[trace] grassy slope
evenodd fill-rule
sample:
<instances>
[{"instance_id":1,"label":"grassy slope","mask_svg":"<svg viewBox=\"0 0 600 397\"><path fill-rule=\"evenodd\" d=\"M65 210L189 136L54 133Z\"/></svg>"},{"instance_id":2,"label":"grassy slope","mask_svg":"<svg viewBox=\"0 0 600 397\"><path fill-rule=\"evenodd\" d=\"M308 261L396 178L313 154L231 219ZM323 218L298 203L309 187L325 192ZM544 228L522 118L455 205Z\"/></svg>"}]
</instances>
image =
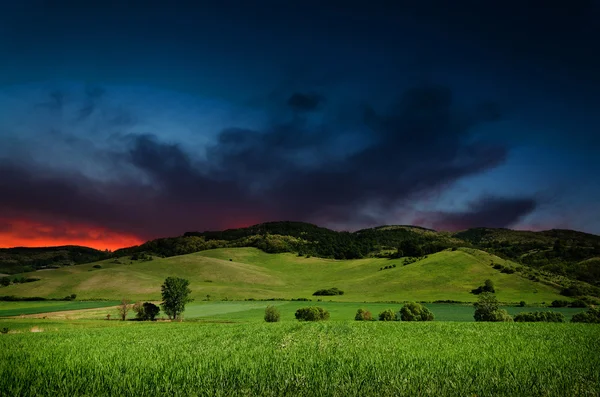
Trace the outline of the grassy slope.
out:
<instances>
[{"instance_id":1,"label":"grassy slope","mask_svg":"<svg viewBox=\"0 0 600 397\"><path fill-rule=\"evenodd\" d=\"M193 254L130 264L116 264L108 260L100 262L102 269L93 269L91 264L75 266L54 270L29 273L43 280L36 282L0 288L0 295L59 297L75 292L79 299L103 298L108 299L160 299L160 286L167 275L189 278L195 299L203 299L208 293L213 299L288 298L310 297L315 290L334 286L346 291L346 295L323 298L337 301L356 302L364 301L445 300L473 301L476 297L468 292L489 278L495 282L498 298L503 301L549 302L560 297L553 288L523 278L516 274L502 274L490 266L490 261L505 264L504 260L476 250L462 249L437 253L419 262L403 266L400 259L393 260L374 258L346 261L299 257L293 254L268 254L253 248L231 248L204 251ZM396 264L396 268L380 271L380 267Z\"/></svg>"}]
</instances>

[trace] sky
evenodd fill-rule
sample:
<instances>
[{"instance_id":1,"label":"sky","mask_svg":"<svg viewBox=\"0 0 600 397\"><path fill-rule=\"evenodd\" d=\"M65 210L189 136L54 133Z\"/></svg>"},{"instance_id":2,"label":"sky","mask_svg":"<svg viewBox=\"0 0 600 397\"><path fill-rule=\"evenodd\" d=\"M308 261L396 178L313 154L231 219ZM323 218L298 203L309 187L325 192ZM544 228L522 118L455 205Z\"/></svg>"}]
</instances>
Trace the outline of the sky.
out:
<instances>
[{"instance_id":1,"label":"sky","mask_svg":"<svg viewBox=\"0 0 600 397\"><path fill-rule=\"evenodd\" d=\"M528 230L567 228L600 235L600 1L451 1L195 1L85 1L0 1L0 247L76 244L111 250L189 231L220 230L279 220L305 221L342 231L388 224L409 224L449 231L478 227L503 227Z\"/></svg>"}]
</instances>

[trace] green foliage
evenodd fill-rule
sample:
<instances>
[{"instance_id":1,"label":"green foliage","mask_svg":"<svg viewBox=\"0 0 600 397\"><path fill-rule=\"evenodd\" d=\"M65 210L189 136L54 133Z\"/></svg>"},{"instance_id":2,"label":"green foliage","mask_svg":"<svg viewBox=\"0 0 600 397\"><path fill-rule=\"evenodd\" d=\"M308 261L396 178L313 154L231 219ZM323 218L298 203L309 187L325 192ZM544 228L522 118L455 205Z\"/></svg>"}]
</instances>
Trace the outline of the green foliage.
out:
<instances>
[{"instance_id":1,"label":"green foliage","mask_svg":"<svg viewBox=\"0 0 600 397\"><path fill-rule=\"evenodd\" d=\"M295 317L298 321L319 321L328 320L331 314L326 310L320 307L307 307L296 310Z\"/></svg>"},{"instance_id":2,"label":"green foliage","mask_svg":"<svg viewBox=\"0 0 600 397\"><path fill-rule=\"evenodd\" d=\"M504 309L500 309L498 300L494 294L489 292L482 292L478 297L478 301L474 303L475 310L474 317L475 321L502 322L507 322L512 321L512 317Z\"/></svg>"},{"instance_id":3,"label":"green foliage","mask_svg":"<svg viewBox=\"0 0 600 397\"><path fill-rule=\"evenodd\" d=\"M402 321L433 321L434 317L433 313L427 308L418 303L413 302L409 302L402 307L400 311L400 317Z\"/></svg>"},{"instance_id":4,"label":"green foliage","mask_svg":"<svg viewBox=\"0 0 600 397\"><path fill-rule=\"evenodd\" d=\"M358 309L356 314L355 317L355 321L373 321L373 318L371 312L367 310L361 308L359 309Z\"/></svg>"},{"instance_id":5,"label":"green foliage","mask_svg":"<svg viewBox=\"0 0 600 397\"><path fill-rule=\"evenodd\" d=\"M161 305L164 312L168 315L171 320L180 319L181 314L184 312L186 304L194 300L189 297L191 291L189 288L189 281L182 278L172 277L168 277L161 287L162 299L163 301Z\"/></svg>"},{"instance_id":6,"label":"green foliage","mask_svg":"<svg viewBox=\"0 0 600 397\"><path fill-rule=\"evenodd\" d=\"M274 306L270 305L266 307L264 316L264 320L267 322L279 322L280 320L280 314L279 310Z\"/></svg>"},{"instance_id":7,"label":"green foliage","mask_svg":"<svg viewBox=\"0 0 600 397\"><path fill-rule=\"evenodd\" d=\"M342 291L335 287L331 288L318 290L311 295L315 296L328 296L343 295L345 291Z\"/></svg>"},{"instance_id":8,"label":"green foliage","mask_svg":"<svg viewBox=\"0 0 600 397\"><path fill-rule=\"evenodd\" d=\"M539 311L537 312L526 312L518 313L514 318L514 322L561 322L561 323L565 321L564 315L562 313L547 311Z\"/></svg>"},{"instance_id":9,"label":"green foliage","mask_svg":"<svg viewBox=\"0 0 600 397\"><path fill-rule=\"evenodd\" d=\"M475 289L471 290L471 294L472 293L477 295L485 292L490 293L495 293L495 287L493 282L489 279L485 280L485 281L483 286L480 286Z\"/></svg>"},{"instance_id":10,"label":"green foliage","mask_svg":"<svg viewBox=\"0 0 600 397\"><path fill-rule=\"evenodd\" d=\"M137 302L133 305L133 309L136 314L136 319L143 321L155 321L155 317L157 316L161 309L156 305L150 302Z\"/></svg>"},{"instance_id":11,"label":"green foliage","mask_svg":"<svg viewBox=\"0 0 600 397\"><path fill-rule=\"evenodd\" d=\"M519 304L520 307L524 307L526 306L526 302L524 301L520 301Z\"/></svg>"},{"instance_id":12,"label":"green foliage","mask_svg":"<svg viewBox=\"0 0 600 397\"><path fill-rule=\"evenodd\" d=\"M379 313L379 321L397 321L397 316L393 309L387 309Z\"/></svg>"},{"instance_id":13,"label":"green foliage","mask_svg":"<svg viewBox=\"0 0 600 397\"><path fill-rule=\"evenodd\" d=\"M4 277L0 278L0 285L3 286L9 286L11 282L11 279L8 277Z\"/></svg>"},{"instance_id":14,"label":"green foliage","mask_svg":"<svg viewBox=\"0 0 600 397\"><path fill-rule=\"evenodd\" d=\"M576 314L572 317L571 322L580 323L600 323L600 308L590 308L587 312L583 312Z\"/></svg>"},{"instance_id":15,"label":"green foliage","mask_svg":"<svg viewBox=\"0 0 600 397\"><path fill-rule=\"evenodd\" d=\"M102 267L102 266L98 264L93 266L92 267L92 268L97 269L101 269Z\"/></svg>"}]
</instances>

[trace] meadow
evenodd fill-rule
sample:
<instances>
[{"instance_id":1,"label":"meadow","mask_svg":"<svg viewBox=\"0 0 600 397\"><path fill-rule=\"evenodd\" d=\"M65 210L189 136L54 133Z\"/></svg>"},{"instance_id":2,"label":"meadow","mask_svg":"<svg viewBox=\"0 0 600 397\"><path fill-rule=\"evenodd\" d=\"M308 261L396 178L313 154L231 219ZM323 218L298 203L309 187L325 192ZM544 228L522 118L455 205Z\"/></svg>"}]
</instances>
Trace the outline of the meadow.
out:
<instances>
[{"instance_id":1,"label":"meadow","mask_svg":"<svg viewBox=\"0 0 600 397\"><path fill-rule=\"evenodd\" d=\"M0 289L0 295L33 296L61 298L68 294L77 294L78 299L141 300L160 300L160 286L166 277L175 276L189 279L193 297L199 300L209 297L213 300L232 300L281 298L289 300L295 298L313 298L312 293L319 289L336 287L344 291L344 295L330 297L334 301L351 302L403 301L414 300L420 301L451 300L467 302L475 301L477 297L469 292L489 278L494 282L498 299L503 302L516 303L523 300L530 304L549 303L557 299L566 299L559 294L559 288L532 281L517 273L507 274L493 268L492 263L514 268L518 265L482 251L464 248L454 251L448 250L429 255L416 262L405 265L403 259L368 258L353 260L338 260L299 256L291 253L268 254L255 248L223 248L166 258L155 258L151 261L134 261L127 257L45 271L32 272L24 275L42 279L35 282L12 285Z\"/></svg>"},{"instance_id":2,"label":"meadow","mask_svg":"<svg viewBox=\"0 0 600 397\"><path fill-rule=\"evenodd\" d=\"M599 395L600 388L600 327L582 324L470 323L437 322L429 323L331 321L320 323L283 322L279 323L151 323L95 321L66 322L62 321L0 320L0 328L9 324L16 332L0 335L0 395L13 396L87 395L102 396L199 396L250 395L273 396L293 395L314 396L476 395L481 396L568 396Z\"/></svg>"}]
</instances>

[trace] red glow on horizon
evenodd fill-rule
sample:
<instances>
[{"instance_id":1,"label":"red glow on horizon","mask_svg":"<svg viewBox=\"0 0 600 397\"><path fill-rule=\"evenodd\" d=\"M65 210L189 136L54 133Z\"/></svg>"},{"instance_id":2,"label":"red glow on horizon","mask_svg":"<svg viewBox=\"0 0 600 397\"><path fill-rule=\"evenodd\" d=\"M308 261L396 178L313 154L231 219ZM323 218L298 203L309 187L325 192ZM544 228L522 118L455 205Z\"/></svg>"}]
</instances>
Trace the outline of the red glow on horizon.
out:
<instances>
[{"instance_id":1,"label":"red glow on horizon","mask_svg":"<svg viewBox=\"0 0 600 397\"><path fill-rule=\"evenodd\" d=\"M22 220L0 220L3 223L9 225L0 229L0 248L17 247L44 247L70 245L84 246L101 250L107 249L112 251L117 249L141 244L146 241L134 235L112 231L101 227L93 226L69 224L47 224Z\"/></svg>"}]
</instances>

